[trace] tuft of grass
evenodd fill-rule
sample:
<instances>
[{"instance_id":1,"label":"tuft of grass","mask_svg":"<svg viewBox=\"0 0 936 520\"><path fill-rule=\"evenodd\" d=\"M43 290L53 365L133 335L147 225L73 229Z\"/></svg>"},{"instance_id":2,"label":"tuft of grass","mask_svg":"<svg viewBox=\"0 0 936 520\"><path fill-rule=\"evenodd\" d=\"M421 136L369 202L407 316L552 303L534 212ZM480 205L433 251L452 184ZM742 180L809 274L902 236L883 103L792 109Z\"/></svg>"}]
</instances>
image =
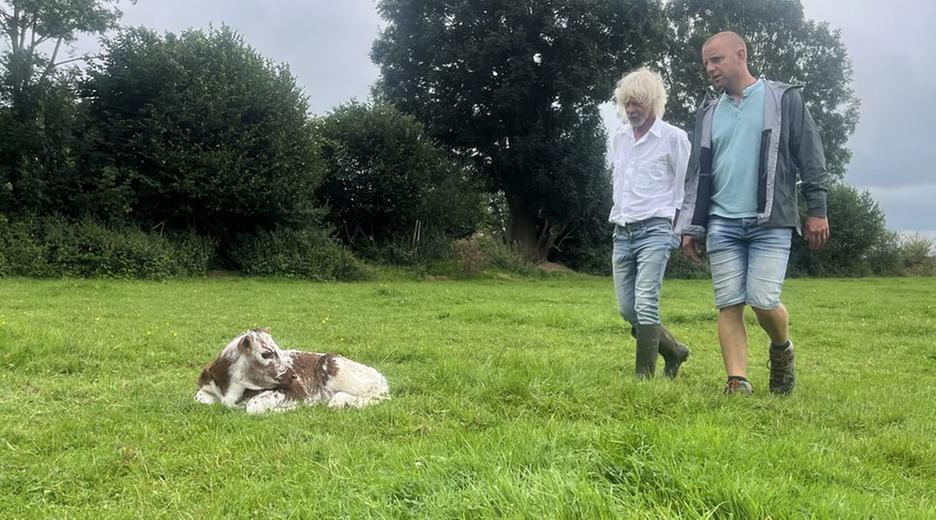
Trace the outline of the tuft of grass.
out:
<instances>
[{"instance_id":1,"label":"tuft of grass","mask_svg":"<svg viewBox=\"0 0 936 520\"><path fill-rule=\"evenodd\" d=\"M617 313L610 279L572 276L534 279L498 277L469 281L417 281L401 277L375 282L331 284L245 278L153 281L1 280L0 311L0 518L102 517L239 518L927 518L936 507L936 449L931 432L936 384L936 279L790 280L784 292L798 357L798 387L792 396L777 398L767 392L767 339L749 315L752 398L726 398L709 282L666 280L663 291L663 320L694 351L677 380L633 380L634 343ZM198 371L238 332L268 325L282 347L335 352L377 367L389 378L393 399L362 411L313 407L258 417L192 401Z\"/></svg>"}]
</instances>

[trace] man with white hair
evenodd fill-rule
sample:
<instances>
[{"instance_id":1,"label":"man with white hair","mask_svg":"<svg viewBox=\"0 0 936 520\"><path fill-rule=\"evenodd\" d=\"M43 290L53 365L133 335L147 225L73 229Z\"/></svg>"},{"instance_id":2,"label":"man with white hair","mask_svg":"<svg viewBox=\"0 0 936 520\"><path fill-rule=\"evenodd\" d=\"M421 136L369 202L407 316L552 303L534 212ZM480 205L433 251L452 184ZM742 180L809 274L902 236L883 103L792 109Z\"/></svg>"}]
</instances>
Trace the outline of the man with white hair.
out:
<instances>
[{"instance_id":1,"label":"man with white hair","mask_svg":"<svg viewBox=\"0 0 936 520\"><path fill-rule=\"evenodd\" d=\"M635 376L640 379L654 376L658 354L665 359L665 377L673 378L690 353L661 323L659 299L664 272L672 249L678 247L679 237L674 233L673 223L684 194L684 182L690 148L686 132L662 121L667 95L660 75L646 68L640 68L623 76L617 85L614 96L618 112L626 121L614 135L612 143L613 173L613 207L608 220L614 224L613 253L613 277L620 314L632 325L631 333L636 339Z\"/></svg>"},{"instance_id":2,"label":"man with white hair","mask_svg":"<svg viewBox=\"0 0 936 520\"><path fill-rule=\"evenodd\" d=\"M708 39L702 47L702 60L710 80L722 93L716 98L706 98L699 109L695 127L684 203L678 221L684 251L697 261L700 241L704 239L710 262L718 317L718 334L727 375L726 394L751 395L752 386L747 379L747 335L744 322L744 307L750 306L770 339L769 354L770 365L769 390L776 395L792 392L795 382L793 345L790 340L787 308L779 301L790 251L792 231L799 228L799 209L797 199L797 180L808 210L803 234L811 250L821 248L829 237L829 224L826 215L826 176L823 148L816 126L797 87L754 77L748 69L746 42L735 32L721 32Z\"/></svg>"}]
</instances>

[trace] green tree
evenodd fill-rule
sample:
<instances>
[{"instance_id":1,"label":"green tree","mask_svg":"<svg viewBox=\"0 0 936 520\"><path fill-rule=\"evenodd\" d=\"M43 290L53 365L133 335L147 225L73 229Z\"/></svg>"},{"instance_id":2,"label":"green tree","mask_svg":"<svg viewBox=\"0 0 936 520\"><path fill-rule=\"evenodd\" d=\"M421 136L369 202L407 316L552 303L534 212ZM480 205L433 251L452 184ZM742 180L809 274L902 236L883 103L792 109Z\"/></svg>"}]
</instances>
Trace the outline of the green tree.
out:
<instances>
[{"instance_id":1,"label":"green tree","mask_svg":"<svg viewBox=\"0 0 936 520\"><path fill-rule=\"evenodd\" d=\"M382 0L377 7L388 24L373 46L372 57L382 72L375 90L379 96L420 120L435 139L476 163L491 192L503 192L510 208L510 237L531 259L542 260L576 228L576 223L594 214L609 196L605 167L605 135L596 106L610 97L615 80L622 72L647 62L659 48L662 20L659 2L650 0L596 2L592 0L549 0L453 2L410 0Z\"/></svg>"},{"instance_id":2,"label":"green tree","mask_svg":"<svg viewBox=\"0 0 936 520\"><path fill-rule=\"evenodd\" d=\"M60 59L80 33L102 34L115 26L122 13L116 8L117 0L0 0L0 91L0 211L9 212L25 211L43 213L61 210L63 195L67 196L67 178L74 175L74 152L77 146L75 137L79 114L74 90L75 76L73 68L65 65L82 58Z\"/></svg>"},{"instance_id":3,"label":"green tree","mask_svg":"<svg viewBox=\"0 0 936 520\"><path fill-rule=\"evenodd\" d=\"M241 36L226 27L206 32L195 30L161 36L144 29L127 30L108 43L106 60L91 69L86 91L91 142L82 167L87 184L81 190L108 204L102 211L112 212L118 209L140 224L180 229L192 228L219 238L223 247L237 234L283 226L302 227L315 220L314 193L323 173L304 96L286 66L271 63L246 44Z\"/></svg>"},{"instance_id":4,"label":"green tree","mask_svg":"<svg viewBox=\"0 0 936 520\"><path fill-rule=\"evenodd\" d=\"M394 242L408 243L410 247L419 247L420 236L455 239L470 235L482 219L482 196L473 167L438 146L426 135L422 125L412 116L403 114L388 104L367 105L353 102L339 107L319 122L318 135L326 168L324 181L317 191L320 202L328 208L328 217L343 241L358 251L378 249Z\"/></svg>"},{"instance_id":5,"label":"green tree","mask_svg":"<svg viewBox=\"0 0 936 520\"><path fill-rule=\"evenodd\" d=\"M708 37L720 31L733 30L745 37L749 45L749 64L753 74L801 86L804 98L820 129L829 173L838 178L844 177L851 153L846 144L858 121L858 102L850 85L853 77L852 67L838 31L830 29L828 23L806 19L800 0L670 0L664 9L670 28L667 49L659 65L667 76L669 85L669 100L666 116L677 125L687 129L692 129L696 108L706 92L714 93L701 64L701 47Z\"/></svg>"}]
</instances>

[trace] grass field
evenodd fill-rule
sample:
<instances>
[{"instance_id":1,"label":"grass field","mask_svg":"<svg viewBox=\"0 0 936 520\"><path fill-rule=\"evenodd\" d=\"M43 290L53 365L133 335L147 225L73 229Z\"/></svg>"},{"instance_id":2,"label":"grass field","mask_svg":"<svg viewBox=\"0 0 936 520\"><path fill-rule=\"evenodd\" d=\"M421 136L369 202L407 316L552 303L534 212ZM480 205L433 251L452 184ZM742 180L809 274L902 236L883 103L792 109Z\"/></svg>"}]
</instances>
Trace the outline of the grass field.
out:
<instances>
[{"instance_id":1,"label":"grass field","mask_svg":"<svg viewBox=\"0 0 936 520\"><path fill-rule=\"evenodd\" d=\"M558 275L541 280L411 281L335 284L231 278L161 282L1 280L0 293L0 518L933 518L936 505L936 279L789 280L785 291L798 358L798 386L792 397L776 398L767 392L766 338L750 315L752 398L722 396L723 379L710 286L706 281L665 281L663 319L694 351L677 380L633 381L634 344L615 309L610 279ZM270 326L281 347L336 352L377 367L389 378L393 399L366 410L335 410L318 407L259 417L192 401L199 370L235 335L253 326Z\"/></svg>"}]
</instances>

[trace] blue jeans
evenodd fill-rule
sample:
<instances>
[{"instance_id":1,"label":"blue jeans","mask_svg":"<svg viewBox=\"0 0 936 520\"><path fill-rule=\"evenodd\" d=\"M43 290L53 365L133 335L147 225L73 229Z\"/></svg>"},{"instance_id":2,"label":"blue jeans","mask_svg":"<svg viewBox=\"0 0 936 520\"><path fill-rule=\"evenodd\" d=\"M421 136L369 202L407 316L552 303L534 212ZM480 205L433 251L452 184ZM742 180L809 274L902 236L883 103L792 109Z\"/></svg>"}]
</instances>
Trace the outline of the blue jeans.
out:
<instances>
[{"instance_id":1,"label":"blue jeans","mask_svg":"<svg viewBox=\"0 0 936 520\"><path fill-rule=\"evenodd\" d=\"M710 219L706 240L706 248L710 261L716 305L719 309L739 304L746 304L763 310L771 310L780 306L780 295L786 272L792 236L792 228L773 228L757 224L755 218L729 219L714 216Z\"/></svg>"},{"instance_id":2,"label":"blue jeans","mask_svg":"<svg viewBox=\"0 0 936 520\"><path fill-rule=\"evenodd\" d=\"M665 218L651 218L624 226L615 226L612 257L613 277L620 314L633 325L657 325L661 324L659 308L659 296L666 265L671 252L679 243L679 238L673 231L671 221Z\"/></svg>"}]
</instances>

